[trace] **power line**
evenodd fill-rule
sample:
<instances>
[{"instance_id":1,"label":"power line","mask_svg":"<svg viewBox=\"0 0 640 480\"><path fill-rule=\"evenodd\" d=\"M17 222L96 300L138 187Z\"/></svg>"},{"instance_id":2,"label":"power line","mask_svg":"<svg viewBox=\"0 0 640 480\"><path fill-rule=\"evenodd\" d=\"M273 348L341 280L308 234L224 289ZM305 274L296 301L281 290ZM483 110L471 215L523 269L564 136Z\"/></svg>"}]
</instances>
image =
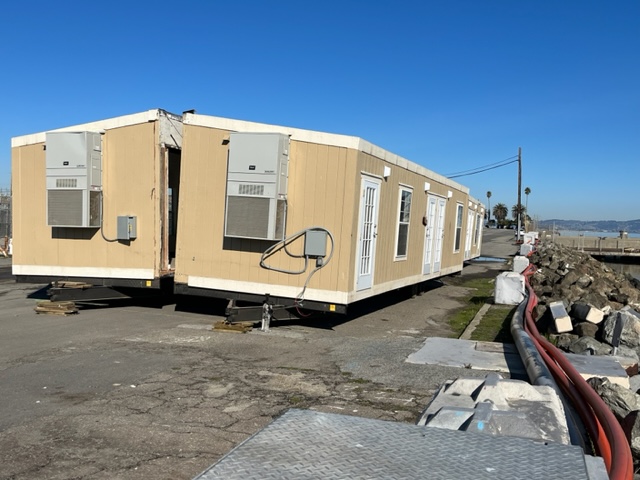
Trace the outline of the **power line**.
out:
<instances>
[{"instance_id":1,"label":"power line","mask_svg":"<svg viewBox=\"0 0 640 480\"><path fill-rule=\"evenodd\" d=\"M454 174L446 175L447 177L452 179L464 176L472 175L480 173L518 162L518 158L513 159L513 156L509 159L504 160L500 163L493 164L483 167L477 167L477 168L461 172Z\"/></svg>"},{"instance_id":2,"label":"power line","mask_svg":"<svg viewBox=\"0 0 640 480\"><path fill-rule=\"evenodd\" d=\"M513 156L508 158L494 163L483 166L477 167L471 169L458 172L453 172L445 176L457 175L462 174L480 169L481 169L494 166L498 164L501 164L508 161L513 160L518 158L516 154Z\"/></svg>"},{"instance_id":3,"label":"power line","mask_svg":"<svg viewBox=\"0 0 640 480\"><path fill-rule=\"evenodd\" d=\"M461 175L481 169L487 168L495 166L499 166L506 162L508 162L512 160L517 159L517 155L491 164L477 167L470 169L457 172L453 172L449 174L445 175L449 177L455 175Z\"/></svg>"}]
</instances>

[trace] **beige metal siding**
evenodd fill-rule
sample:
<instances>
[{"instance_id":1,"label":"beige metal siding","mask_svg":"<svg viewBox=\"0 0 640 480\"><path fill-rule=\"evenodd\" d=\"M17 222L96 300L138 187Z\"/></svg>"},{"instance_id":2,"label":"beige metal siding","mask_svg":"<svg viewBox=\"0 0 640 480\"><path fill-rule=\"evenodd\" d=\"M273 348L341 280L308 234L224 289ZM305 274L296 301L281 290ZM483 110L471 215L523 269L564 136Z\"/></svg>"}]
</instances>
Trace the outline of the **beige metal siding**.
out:
<instances>
[{"instance_id":1,"label":"beige metal siding","mask_svg":"<svg viewBox=\"0 0 640 480\"><path fill-rule=\"evenodd\" d=\"M468 194L445 185L412 171L389 164L371 155L359 152L359 171L383 177L385 165L391 169L391 175L383 181L381 186L374 280L374 286L422 274L426 231L422 221L426 214L427 194L437 195L446 199L449 191L454 195L446 202L443 249L441 270L462 265L464 250L464 217L460 252L454 253L453 248L455 229L456 204L460 202L467 206ZM396 260L396 243L399 208L399 191L402 186L412 187L413 192L410 216L408 250L406 258ZM429 192L424 192L425 181L430 184ZM357 231L357 217L352 224L352 228Z\"/></svg>"},{"instance_id":2,"label":"beige metal siding","mask_svg":"<svg viewBox=\"0 0 640 480\"><path fill-rule=\"evenodd\" d=\"M266 284L301 287L307 275L290 275L264 269L259 264L261 255L273 242L246 239L224 238L224 213L228 146L222 143L229 131L193 125L185 125L184 130L176 266L176 283L186 283L191 276ZM352 186L355 181L356 153L345 148L292 141L290 147L288 191L288 211L286 233L290 235L305 228L316 226L328 229L335 237L335 250L331 262L315 275L309 286L314 289L348 291L353 279L351 249L355 232L349 228L354 214L354 197ZM268 264L281 269L298 270L303 267L303 260L288 257L282 252L269 259ZM301 253L302 241L290 246L291 253ZM307 273L315 266L310 264Z\"/></svg>"},{"instance_id":3,"label":"beige metal siding","mask_svg":"<svg viewBox=\"0 0 640 480\"><path fill-rule=\"evenodd\" d=\"M159 169L155 122L141 124L108 130L103 136L104 231L106 236L116 238L116 215L137 215L137 238L128 245L116 242L110 243L103 239L98 229L70 228L53 228L46 225L46 172L44 144L40 143L12 148L12 160L14 207L14 265L35 265L102 268L153 269L156 276L159 259L159 212L158 189Z\"/></svg>"},{"instance_id":4,"label":"beige metal siding","mask_svg":"<svg viewBox=\"0 0 640 480\"><path fill-rule=\"evenodd\" d=\"M424 188L425 180L430 183L429 193L446 198L451 190L452 196L446 203L441 271L462 268L465 227L464 217L460 252L453 252L456 206L458 202L467 205L468 194L407 169L387 163L376 157L348 148L297 141L293 138L290 148L287 235L314 226L327 228L335 237L335 249L332 261L315 275L308 288L354 293L357 256L362 175L367 174L382 178L385 165L393 172L387 180L381 180L377 240L373 286L404 281L408 278L422 277L425 231L422 219L426 212L427 193ZM187 124L184 128L181 179L181 189L175 278L177 283L189 283L190 278L218 279L216 289L225 289L224 280L279 286L302 287L307 275L290 275L264 269L259 265L261 254L274 242L224 237L224 213L228 146L225 141L230 131L209 127ZM400 185L412 187L413 191L407 255L405 259L395 259ZM268 260L268 264L280 269L297 270L303 268L303 260L288 257L282 252ZM302 241L288 248L293 253L302 253Z\"/></svg>"},{"instance_id":5,"label":"beige metal siding","mask_svg":"<svg viewBox=\"0 0 640 480\"><path fill-rule=\"evenodd\" d=\"M50 261L49 258L58 254L57 247L51 239L51 228L47 226L46 212L45 208L46 199L45 157L42 143L12 149L12 155L13 247L13 264L39 265L42 261Z\"/></svg>"}]
</instances>

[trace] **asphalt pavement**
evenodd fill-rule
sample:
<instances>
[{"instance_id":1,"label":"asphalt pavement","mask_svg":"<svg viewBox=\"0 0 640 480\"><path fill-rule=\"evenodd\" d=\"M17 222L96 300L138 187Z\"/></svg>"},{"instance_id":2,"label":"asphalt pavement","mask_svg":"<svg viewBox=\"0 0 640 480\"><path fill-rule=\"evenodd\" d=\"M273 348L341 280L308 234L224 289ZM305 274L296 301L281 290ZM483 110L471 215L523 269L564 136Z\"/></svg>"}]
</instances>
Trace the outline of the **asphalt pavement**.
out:
<instances>
[{"instance_id":1,"label":"asphalt pavement","mask_svg":"<svg viewBox=\"0 0 640 480\"><path fill-rule=\"evenodd\" d=\"M483 377L487 372L407 363L406 357L420 349L426 337L449 337L448 316L468 293L468 289L434 280L423 294L413 297L405 290L381 296L351 310L349 316L317 315L303 319L279 319L269 334L256 331L246 334L212 332L211 325L222 318L224 304L184 298L176 305L121 303L89 306L72 316L37 315L33 309L42 285L15 284L8 276L6 262L0 264L0 363L0 479L190 479L290 407L413 423L443 381L460 377ZM508 257L516 251L512 231L484 229L483 256ZM471 262L461 275L496 275L505 266L498 262Z\"/></svg>"}]
</instances>

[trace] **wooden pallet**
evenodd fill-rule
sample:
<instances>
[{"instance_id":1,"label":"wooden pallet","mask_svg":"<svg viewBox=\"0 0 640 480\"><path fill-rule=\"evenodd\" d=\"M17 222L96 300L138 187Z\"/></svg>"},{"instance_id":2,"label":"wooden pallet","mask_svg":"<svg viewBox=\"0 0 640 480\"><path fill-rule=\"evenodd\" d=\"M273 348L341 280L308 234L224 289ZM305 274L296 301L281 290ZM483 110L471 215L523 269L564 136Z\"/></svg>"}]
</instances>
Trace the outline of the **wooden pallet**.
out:
<instances>
[{"instance_id":1,"label":"wooden pallet","mask_svg":"<svg viewBox=\"0 0 640 480\"><path fill-rule=\"evenodd\" d=\"M247 333L253 329L254 322L240 322L232 323L222 320L220 320L213 325L213 330L222 332L235 333Z\"/></svg>"},{"instance_id":2,"label":"wooden pallet","mask_svg":"<svg viewBox=\"0 0 640 480\"><path fill-rule=\"evenodd\" d=\"M56 281L51 285L55 288L59 288L82 289L87 289L93 287L93 285L85 282L63 281Z\"/></svg>"},{"instance_id":3,"label":"wooden pallet","mask_svg":"<svg viewBox=\"0 0 640 480\"><path fill-rule=\"evenodd\" d=\"M78 309L74 302L68 301L53 302L48 300L38 302L36 307L34 309L36 313L40 314L63 315L78 314Z\"/></svg>"}]
</instances>

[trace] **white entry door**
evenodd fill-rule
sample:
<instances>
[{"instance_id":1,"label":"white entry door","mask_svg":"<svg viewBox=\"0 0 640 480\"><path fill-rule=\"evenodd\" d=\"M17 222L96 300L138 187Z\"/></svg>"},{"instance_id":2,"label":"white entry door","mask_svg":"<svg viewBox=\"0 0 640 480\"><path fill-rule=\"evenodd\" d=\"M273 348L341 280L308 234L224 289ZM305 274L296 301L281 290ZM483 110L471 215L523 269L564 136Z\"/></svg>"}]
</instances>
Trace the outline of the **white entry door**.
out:
<instances>
[{"instance_id":1,"label":"white entry door","mask_svg":"<svg viewBox=\"0 0 640 480\"><path fill-rule=\"evenodd\" d=\"M470 258L471 246L472 234L473 230L474 212L469 209L467 220L467 226L465 242L464 258L465 260Z\"/></svg>"},{"instance_id":2,"label":"white entry door","mask_svg":"<svg viewBox=\"0 0 640 480\"><path fill-rule=\"evenodd\" d=\"M433 273L439 272L441 268L442 251L444 234L445 216L446 200L443 198L437 198L436 222L435 227L434 250Z\"/></svg>"},{"instance_id":3,"label":"white entry door","mask_svg":"<svg viewBox=\"0 0 640 480\"><path fill-rule=\"evenodd\" d=\"M423 274L430 274L432 269L434 244L435 225L437 204L437 198L431 195L428 195L427 204L426 219L427 223L425 229L424 259L423 260Z\"/></svg>"},{"instance_id":4,"label":"white entry door","mask_svg":"<svg viewBox=\"0 0 640 480\"><path fill-rule=\"evenodd\" d=\"M361 189L360 216L358 239L358 250L356 284L356 290L362 290L371 288L374 270L374 264L376 245L378 214L378 208L380 184L373 179L363 178Z\"/></svg>"}]
</instances>

